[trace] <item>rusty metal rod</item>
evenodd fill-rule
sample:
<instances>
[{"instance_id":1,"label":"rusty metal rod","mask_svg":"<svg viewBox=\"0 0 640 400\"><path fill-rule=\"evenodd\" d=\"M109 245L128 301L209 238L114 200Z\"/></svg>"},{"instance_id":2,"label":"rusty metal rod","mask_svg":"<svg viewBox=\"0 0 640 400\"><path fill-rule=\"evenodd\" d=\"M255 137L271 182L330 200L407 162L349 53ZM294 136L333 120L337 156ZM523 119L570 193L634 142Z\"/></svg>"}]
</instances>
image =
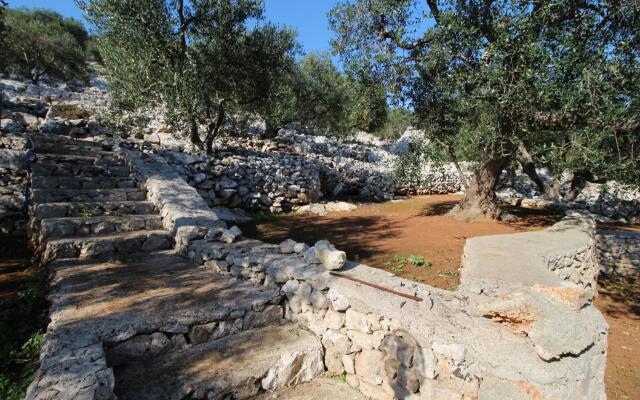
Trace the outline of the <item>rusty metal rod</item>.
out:
<instances>
[{"instance_id":1,"label":"rusty metal rod","mask_svg":"<svg viewBox=\"0 0 640 400\"><path fill-rule=\"evenodd\" d=\"M423 301L423 299L419 297L407 294L387 288L379 285L362 280L351 276L342 274L335 272L330 272L331 275L343 278L359 283L390 293L419 302Z\"/></svg>"}]
</instances>

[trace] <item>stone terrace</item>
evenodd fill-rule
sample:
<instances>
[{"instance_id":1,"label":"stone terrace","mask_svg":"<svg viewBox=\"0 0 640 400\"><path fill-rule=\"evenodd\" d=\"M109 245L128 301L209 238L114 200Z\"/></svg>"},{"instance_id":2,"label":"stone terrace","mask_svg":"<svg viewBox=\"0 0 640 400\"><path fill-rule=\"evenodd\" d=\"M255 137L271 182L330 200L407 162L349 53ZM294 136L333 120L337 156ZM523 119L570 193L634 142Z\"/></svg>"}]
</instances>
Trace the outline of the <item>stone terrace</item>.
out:
<instances>
[{"instance_id":1,"label":"stone terrace","mask_svg":"<svg viewBox=\"0 0 640 400\"><path fill-rule=\"evenodd\" d=\"M34 167L32 236L53 273L51 318L37 375L26 399L235 399L281 395L293 399L309 398L305 388L332 399L466 399L603 399L607 325L592 304L597 267L595 234L590 219L577 213L536 237L527 234L504 237L473 238L466 244L462 287L456 292L448 292L396 277L386 272L333 258L329 264L325 258L326 244L318 243L313 247L289 242L279 246L244 238L236 227L228 229L194 189L161 156L53 136L38 136L36 140L42 151ZM313 379L324 371L345 376L347 384ZM419 299L411 299L374 288L368 284L380 285ZM492 274L492 266L506 269L506 282ZM330 273L327 268L341 267L341 277ZM312 381L293 389L277 389ZM544 251L536 251L535 243L544 244ZM370 283L356 283L345 276Z\"/></svg>"}]
</instances>

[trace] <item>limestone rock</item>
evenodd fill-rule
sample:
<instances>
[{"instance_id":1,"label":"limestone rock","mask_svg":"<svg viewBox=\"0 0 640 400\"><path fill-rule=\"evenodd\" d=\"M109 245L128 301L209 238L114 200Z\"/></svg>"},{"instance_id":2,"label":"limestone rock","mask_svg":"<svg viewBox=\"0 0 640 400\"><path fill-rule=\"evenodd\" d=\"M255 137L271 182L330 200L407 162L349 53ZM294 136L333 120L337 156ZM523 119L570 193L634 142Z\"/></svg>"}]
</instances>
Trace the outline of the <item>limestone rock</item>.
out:
<instances>
[{"instance_id":1,"label":"limestone rock","mask_svg":"<svg viewBox=\"0 0 640 400\"><path fill-rule=\"evenodd\" d=\"M364 350L356 356L355 363L355 367L356 373L361 383L364 382L374 385L381 385L384 377L384 364L385 354L378 350Z\"/></svg>"},{"instance_id":2,"label":"limestone rock","mask_svg":"<svg viewBox=\"0 0 640 400\"><path fill-rule=\"evenodd\" d=\"M327 297L331 303L332 307L335 311L346 311L350 306L350 302L348 298L332 288L328 290Z\"/></svg>"},{"instance_id":3,"label":"limestone rock","mask_svg":"<svg viewBox=\"0 0 640 400\"><path fill-rule=\"evenodd\" d=\"M231 243L237 240L242 234L241 230L236 226L233 226L232 228L224 230L221 235L219 240L220 240L226 243Z\"/></svg>"},{"instance_id":4,"label":"limestone rock","mask_svg":"<svg viewBox=\"0 0 640 400\"><path fill-rule=\"evenodd\" d=\"M317 241L314 246L308 249L304 254L305 261L312 263L318 263L323 265L328 270L336 270L342 268L346 262L347 258L345 252L337 250L332 244L325 240Z\"/></svg>"},{"instance_id":5,"label":"limestone rock","mask_svg":"<svg viewBox=\"0 0 640 400\"><path fill-rule=\"evenodd\" d=\"M297 244L294 240L290 239L285 240L279 244L279 249L280 253L285 254L289 254L295 252L295 247Z\"/></svg>"}]
</instances>

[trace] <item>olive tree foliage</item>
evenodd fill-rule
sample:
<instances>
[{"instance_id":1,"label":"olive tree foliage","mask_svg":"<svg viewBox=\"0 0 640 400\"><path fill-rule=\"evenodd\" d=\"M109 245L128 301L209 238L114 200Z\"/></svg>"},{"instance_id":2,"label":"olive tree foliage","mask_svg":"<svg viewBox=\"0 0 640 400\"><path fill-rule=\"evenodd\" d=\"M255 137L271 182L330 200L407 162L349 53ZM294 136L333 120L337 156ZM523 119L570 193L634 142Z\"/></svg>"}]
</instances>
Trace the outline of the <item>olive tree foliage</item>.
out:
<instances>
[{"instance_id":1,"label":"olive tree foliage","mask_svg":"<svg viewBox=\"0 0 640 400\"><path fill-rule=\"evenodd\" d=\"M295 34L287 29L282 29L263 21L263 2L256 0L79 0L80 5L97 30L100 53L109 75L115 102L120 108L135 108L150 105L163 104L167 118L175 124L189 126L191 142L213 153L213 139L218 135L229 113L248 110L261 111L268 118L278 118L278 113L269 108L273 98L294 66L296 47ZM207 127L203 144L199 130L200 123Z\"/></svg>"},{"instance_id":2,"label":"olive tree foliage","mask_svg":"<svg viewBox=\"0 0 640 400\"><path fill-rule=\"evenodd\" d=\"M332 135L345 136L359 130L371 131L379 129L385 121L387 108L386 99L386 94L382 86L368 78L363 71L353 71L341 72L332 61L328 53L313 52L307 55L299 61L288 82L289 92L282 100L288 108L286 122L298 121L316 132Z\"/></svg>"},{"instance_id":3,"label":"olive tree foliage","mask_svg":"<svg viewBox=\"0 0 640 400\"><path fill-rule=\"evenodd\" d=\"M346 78L341 74L326 53L310 53L299 62L298 68L294 77L293 93L295 104L292 109L292 117L301 122L313 130L323 132L345 133L347 126L349 95Z\"/></svg>"},{"instance_id":4,"label":"olive tree foliage","mask_svg":"<svg viewBox=\"0 0 640 400\"><path fill-rule=\"evenodd\" d=\"M446 148L450 156L460 156L478 162L464 198L453 213L460 218L473 219L480 217L497 218L504 215L497 203L494 189L501 173L515 158L529 164L539 162L551 165L557 170L564 168L583 168L613 172L611 165L635 164L636 154L611 152L612 147L602 148L601 143L616 141L630 143L637 139L637 82L638 54L638 3L631 0L612 3L592 0L569 1L563 0L524 1L520 0L447 1L429 0L356 0L339 3L330 14L331 26L338 36L333 45L347 62L369 63L379 80L384 80L390 92L413 107L418 126L425 130L432 142Z\"/></svg>"},{"instance_id":5,"label":"olive tree foliage","mask_svg":"<svg viewBox=\"0 0 640 400\"><path fill-rule=\"evenodd\" d=\"M3 67L7 72L16 74L37 84L41 79L46 78L51 81L59 80L66 81L80 80L86 78L86 62L85 53L88 35L81 22L70 18L64 18L56 12L45 10L3 9L4 18L3 51Z\"/></svg>"}]
</instances>

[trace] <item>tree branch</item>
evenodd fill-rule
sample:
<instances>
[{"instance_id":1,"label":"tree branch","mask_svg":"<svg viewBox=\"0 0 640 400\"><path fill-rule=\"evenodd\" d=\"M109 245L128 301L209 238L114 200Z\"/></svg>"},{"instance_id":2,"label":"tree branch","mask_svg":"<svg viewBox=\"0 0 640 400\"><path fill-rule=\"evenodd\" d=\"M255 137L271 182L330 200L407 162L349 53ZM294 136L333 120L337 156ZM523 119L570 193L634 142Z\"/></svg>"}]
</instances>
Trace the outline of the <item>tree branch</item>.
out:
<instances>
[{"instance_id":1,"label":"tree branch","mask_svg":"<svg viewBox=\"0 0 640 400\"><path fill-rule=\"evenodd\" d=\"M440 22L440 11L438 7L437 0L426 0L428 5L435 20L437 24L438 23Z\"/></svg>"},{"instance_id":2,"label":"tree branch","mask_svg":"<svg viewBox=\"0 0 640 400\"><path fill-rule=\"evenodd\" d=\"M383 41L388 39L396 46L402 49L410 51L422 47L430 42L430 38L425 35L425 36L412 42L407 42L400 39L396 32L390 31L386 26L386 19L384 15L380 15L379 18L380 20L375 29L379 36Z\"/></svg>"}]
</instances>

